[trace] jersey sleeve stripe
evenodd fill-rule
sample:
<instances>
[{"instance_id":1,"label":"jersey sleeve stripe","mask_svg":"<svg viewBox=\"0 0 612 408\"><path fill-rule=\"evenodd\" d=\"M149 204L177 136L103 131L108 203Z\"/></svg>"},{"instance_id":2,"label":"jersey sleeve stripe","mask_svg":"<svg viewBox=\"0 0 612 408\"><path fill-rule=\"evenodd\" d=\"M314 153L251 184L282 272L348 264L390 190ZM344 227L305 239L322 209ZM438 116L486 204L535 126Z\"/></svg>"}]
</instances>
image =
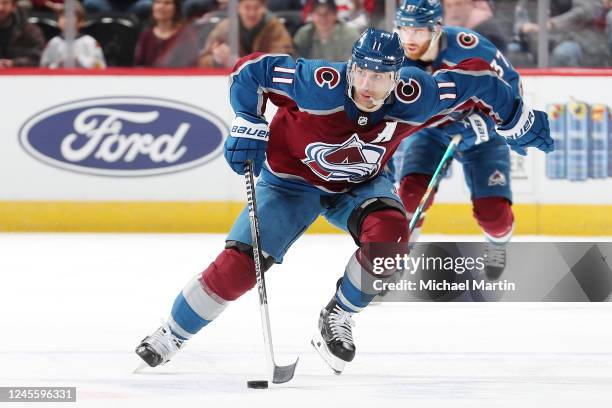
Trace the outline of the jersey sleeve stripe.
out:
<instances>
[{"instance_id":1,"label":"jersey sleeve stripe","mask_svg":"<svg viewBox=\"0 0 612 408\"><path fill-rule=\"evenodd\" d=\"M441 88L445 88L456 87L456 84L453 82L440 82L439 84L438 82L438 87Z\"/></svg>"},{"instance_id":2,"label":"jersey sleeve stripe","mask_svg":"<svg viewBox=\"0 0 612 408\"><path fill-rule=\"evenodd\" d=\"M293 79L291 78L276 77L272 77L272 82L277 83L293 84Z\"/></svg>"},{"instance_id":3,"label":"jersey sleeve stripe","mask_svg":"<svg viewBox=\"0 0 612 408\"><path fill-rule=\"evenodd\" d=\"M293 74L295 73L295 69L290 68L278 67L274 67L274 72L278 72L283 73Z\"/></svg>"},{"instance_id":4,"label":"jersey sleeve stripe","mask_svg":"<svg viewBox=\"0 0 612 408\"><path fill-rule=\"evenodd\" d=\"M456 99L456 94L440 94L439 98L441 99L439 100L450 99Z\"/></svg>"}]
</instances>

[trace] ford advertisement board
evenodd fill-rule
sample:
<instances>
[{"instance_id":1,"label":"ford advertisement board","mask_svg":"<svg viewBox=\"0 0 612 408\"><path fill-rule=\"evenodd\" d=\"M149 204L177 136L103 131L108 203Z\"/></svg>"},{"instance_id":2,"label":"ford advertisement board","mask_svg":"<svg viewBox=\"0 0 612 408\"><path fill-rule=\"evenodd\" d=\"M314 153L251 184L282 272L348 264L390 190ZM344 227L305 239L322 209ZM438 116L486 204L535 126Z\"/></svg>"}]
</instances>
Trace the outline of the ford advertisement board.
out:
<instances>
[{"instance_id":1,"label":"ford advertisement board","mask_svg":"<svg viewBox=\"0 0 612 408\"><path fill-rule=\"evenodd\" d=\"M199 166L217 157L221 152L224 138L228 131L227 125L213 113L185 103L158 98L125 96L117 97L94 98L70 102L44 110L34 115L23 124L19 132L20 144L28 154L47 164L67 170L95 175L122 177L147 176L177 172Z\"/></svg>"}]
</instances>

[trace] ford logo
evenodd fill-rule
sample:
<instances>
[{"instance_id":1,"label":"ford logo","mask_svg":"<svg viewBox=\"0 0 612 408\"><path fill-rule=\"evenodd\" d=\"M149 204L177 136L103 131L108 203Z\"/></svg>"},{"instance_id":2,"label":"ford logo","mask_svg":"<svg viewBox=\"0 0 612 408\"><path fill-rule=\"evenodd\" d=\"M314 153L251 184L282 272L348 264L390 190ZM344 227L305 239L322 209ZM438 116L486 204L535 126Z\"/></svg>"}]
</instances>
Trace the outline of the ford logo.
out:
<instances>
[{"instance_id":1,"label":"ford logo","mask_svg":"<svg viewBox=\"0 0 612 408\"><path fill-rule=\"evenodd\" d=\"M78 172L106 176L147 176L180 171L198 166L217 157L221 152L224 135L228 133L228 128L217 116L200 108L176 101L155 98L133 97L109 97L75 101L47 109L31 117L19 130L20 142L25 151L37 159L54 166Z\"/></svg>"}]
</instances>

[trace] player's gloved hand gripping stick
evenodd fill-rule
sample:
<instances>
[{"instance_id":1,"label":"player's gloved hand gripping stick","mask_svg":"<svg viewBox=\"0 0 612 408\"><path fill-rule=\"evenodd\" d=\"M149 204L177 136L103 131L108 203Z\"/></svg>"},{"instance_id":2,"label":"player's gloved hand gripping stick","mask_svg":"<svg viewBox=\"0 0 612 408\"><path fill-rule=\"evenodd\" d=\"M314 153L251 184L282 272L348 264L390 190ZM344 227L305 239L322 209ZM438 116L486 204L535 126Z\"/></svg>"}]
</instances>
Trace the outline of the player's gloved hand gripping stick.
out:
<instances>
[{"instance_id":1,"label":"player's gloved hand gripping stick","mask_svg":"<svg viewBox=\"0 0 612 408\"><path fill-rule=\"evenodd\" d=\"M269 135L269 128L267 124L259 119L255 119L250 116L248 120L241 116L236 116L231 125L230 133L226 140L224 147L224 155L228 163L234 172L241 175L245 174L245 166L249 159L252 163L252 169L255 176L258 176L266 159L266 153Z\"/></svg>"},{"instance_id":2,"label":"player's gloved hand gripping stick","mask_svg":"<svg viewBox=\"0 0 612 408\"><path fill-rule=\"evenodd\" d=\"M432 191L437 188L441 180L445 170L450 163L454 155L456 149L462 140L462 136L460 134L453 136L453 137L433 175L429 183L425 193L422 197L418 206L413 215L409 225L409 230L411 235L423 211L426 207L430 199Z\"/></svg>"},{"instance_id":3,"label":"player's gloved hand gripping stick","mask_svg":"<svg viewBox=\"0 0 612 408\"><path fill-rule=\"evenodd\" d=\"M259 297L261 317L263 329L264 343L269 372L273 383L284 383L289 381L293 378L296 366L299 358L292 364L287 366L278 366L275 362L271 335L271 331L264 274L261 267L261 255L260 238L255 191L253 164L252 160L247 159L243 170L245 176L252 243L255 265L257 286Z\"/></svg>"}]
</instances>

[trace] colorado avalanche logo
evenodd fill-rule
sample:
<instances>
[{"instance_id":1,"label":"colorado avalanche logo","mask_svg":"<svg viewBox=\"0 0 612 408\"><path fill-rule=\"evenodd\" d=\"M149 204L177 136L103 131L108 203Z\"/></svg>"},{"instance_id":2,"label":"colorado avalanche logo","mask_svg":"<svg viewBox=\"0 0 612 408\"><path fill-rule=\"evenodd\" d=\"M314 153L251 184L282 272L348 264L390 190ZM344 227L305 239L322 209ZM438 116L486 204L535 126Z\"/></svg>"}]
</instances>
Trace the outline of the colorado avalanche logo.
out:
<instances>
[{"instance_id":1,"label":"colorado avalanche logo","mask_svg":"<svg viewBox=\"0 0 612 408\"><path fill-rule=\"evenodd\" d=\"M507 183L505 175L500 171L496 170L489 176L488 181L488 186L494 186L498 185L501 186L505 186Z\"/></svg>"},{"instance_id":2,"label":"colorado avalanche logo","mask_svg":"<svg viewBox=\"0 0 612 408\"><path fill-rule=\"evenodd\" d=\"M316 69L314 75L315 81L320 88L326 86L330 89L334 88L339 84L340 80L340 73L335 69L331 67L321 67Z\"/></svg>"},{"instance_id":3,"label":"colorado avalanche logo","mask_svg":"<svg viewBox=\"0 0 612 408\"><path fill-rule=\"evenodd\" d=\"M461 32L458 36L458 42L461 47L466 49L470 49L474 48L478 44L479 40L477 36L471 33L463 32Z\"/></svg>"},{"instance_id":4,"label":"colorado avalanche logo","mask_svg":"<svg viewBox=\"0 0 612 408\"><path fill-rule=\"evenodd\" d=\"M406 82L402 80L398 83L395 89L395 95L398 100L404 103L409 104L414 102L420 97L421 93L421 86L417 81L411 78Z\"/></svg>"},{"instance_id":5,"label":"colorado avalanche logo","mask_svg":"<svg viewBox=\"0 0 612 408\"><path fill-rule=\"evenodd\" d=\"M316 143L312 143L307 146L305 152L306 158L301 161L309 167L320 178L327 181L337 181L357 183L361 182L370 178L378 172L381 164L382 158L386 150L384 147L366 143L360 140L356 133L341 145L336 144Z\"/></svg>"}]
</instances>

